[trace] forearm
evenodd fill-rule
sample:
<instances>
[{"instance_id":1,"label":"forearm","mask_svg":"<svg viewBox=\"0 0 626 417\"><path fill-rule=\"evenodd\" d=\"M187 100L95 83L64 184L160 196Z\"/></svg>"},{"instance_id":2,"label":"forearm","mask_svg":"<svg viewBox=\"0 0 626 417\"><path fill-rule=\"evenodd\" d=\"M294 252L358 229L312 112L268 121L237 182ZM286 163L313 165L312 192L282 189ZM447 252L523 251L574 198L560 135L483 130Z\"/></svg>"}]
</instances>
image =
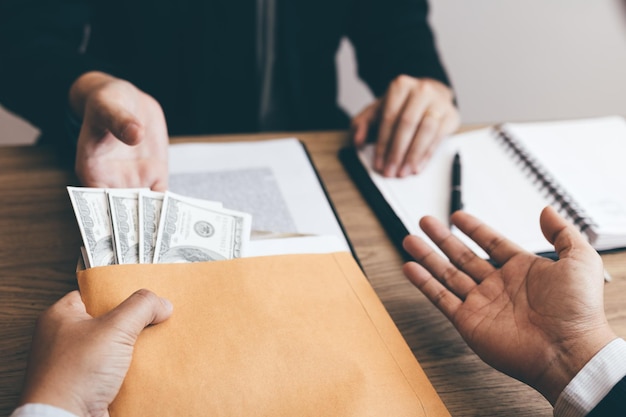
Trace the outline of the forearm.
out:
<instances>
[{"instance_id":1,"label":"forearm","mask_svg":"<svg viewBox=\"0 0 626 417\"><path fill-rule=\"evenodd\" d=\"M391 1L373 0L357 1L354 7L355 11L348 28L348 36L354 43L359 63L359 73L367 82L377 96L382 95L391 81L399 75L403 74L418 78L432 78L450 86L449 79L439 57L432 32L428 22L428 5L426 0L395 0Z\"/></svg>"}]
</instances>

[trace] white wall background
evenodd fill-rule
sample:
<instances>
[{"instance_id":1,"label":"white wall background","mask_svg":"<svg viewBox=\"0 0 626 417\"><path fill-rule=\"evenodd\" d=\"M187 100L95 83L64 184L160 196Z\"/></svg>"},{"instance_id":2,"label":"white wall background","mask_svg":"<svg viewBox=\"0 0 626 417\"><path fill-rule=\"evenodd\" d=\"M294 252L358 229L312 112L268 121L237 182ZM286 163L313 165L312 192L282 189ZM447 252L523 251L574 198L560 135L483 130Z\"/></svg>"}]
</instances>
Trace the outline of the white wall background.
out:
<instances>
[{"instance_id":1,"label":"white wall background","mask_svg":"<svg viewBox=\"0 0 626 417\"><path fill-rule=\"evenodd\" d=\"M619 7L619 0L431 0L431 22L435 30L440 51L454 84L465 123L478 123L569 118L614 114L626 115L626 16ZM356 70L350 45L345 41L338 55L340 88L340 103L353 115L372 99L369 91L355 76ZM38 132L27 124L0 110L0 143L32 142Z\"/></svg>"},{"instance_id":2,"label":"white wall background","mask_svg":"<svg viewBox=\"0 0 626 417\"><path fill-rule=\"evenodd\" d=\"M571 118L611 114L626 114L626 19L618 0L431 0L431 23L435 31L440 52L454 84L464 123L476 123ZM342 70L339 81L343 83L339 100L352 115L363 106L363 100L369 96L349 74L355 70L350 58L353 52L346 42L339 57Z\"/></svg>"},{"instance_id":3,"label":"white wall background","mask_svg":"<svg viewBox=\"0 0 626 417\"><path fill-rule=\"evenodd\" d=\"M437 32L440 47L456 87L464 119L469 122L566 118L611 114L626 114L626 20L617 0L432 0L432 20Z\"/></svg>"}]
</instances>

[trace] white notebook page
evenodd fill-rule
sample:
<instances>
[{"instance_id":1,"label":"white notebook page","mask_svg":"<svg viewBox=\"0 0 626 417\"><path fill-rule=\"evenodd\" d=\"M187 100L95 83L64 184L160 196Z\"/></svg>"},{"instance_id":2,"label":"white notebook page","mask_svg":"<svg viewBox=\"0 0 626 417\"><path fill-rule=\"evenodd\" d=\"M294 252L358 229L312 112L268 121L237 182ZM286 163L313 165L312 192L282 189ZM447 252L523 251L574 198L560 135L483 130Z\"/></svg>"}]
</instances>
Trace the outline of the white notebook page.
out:
<instances>
[{"instance_id":1,"label":"white notebook page","mask_svg":"<svg viewBox=\"0 0 626 417\"><path fill-rule=\"evenodd\" d=\"M600 238L593 244L599 250L626 245L626 121L620 117L609 117L593 119L529 124L508 124L504 127L516 138L573 198L598 227L592 227Z\"/></svg>"},{"instance_id":2,"label":"white notebook page","mask_svg":"<svg viewBox=\"0 0 626 417\"><path fill-rule=\"evenodd\" d=\"M522 169L506 151L505 147L494 137L490 128L449 137L443 142L422 174L401 179L383 177L372 170L371 164L374 146L369 146L360 152L359 156L374 182L411 234L424 236L418 225L419 219L426 215L432 215L447 224L449 217L452 163L455 152L460 151L462 164L462 182L464 210L480 218L500 232L531 252L548 252L553 250L540 231L539 216L542 209L549 204L549 199L541 195ZM487 256L458 231L458 235L471 247L484 257Z\"/></svg>"}]
</instances>

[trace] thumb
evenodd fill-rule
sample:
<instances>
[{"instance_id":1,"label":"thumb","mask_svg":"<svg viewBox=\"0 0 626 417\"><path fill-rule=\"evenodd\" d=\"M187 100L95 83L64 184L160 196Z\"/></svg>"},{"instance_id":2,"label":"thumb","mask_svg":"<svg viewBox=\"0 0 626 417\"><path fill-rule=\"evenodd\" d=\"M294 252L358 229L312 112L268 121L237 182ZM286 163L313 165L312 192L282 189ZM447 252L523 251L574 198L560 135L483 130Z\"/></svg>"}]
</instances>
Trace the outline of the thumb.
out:
<instances>
[{"instance_id":1,"label":"thumb","mask_svg":"<svg viewBox=\"0 0 626 417\"><path fill-rule=\"evenodd\" d=\"M130 296L118 306L102 317L102 319L111 323L114 327L124 331L135 340L144 328L149 325L161 323L170 317L173 310L171 302L166 299L159 297L151 291L144 289L140 289Z\"/></svg>"},{"instance_id":2,"label":"thumb","mask_svg":"<svg viewBox=\"0 0 626 417\"><path fill-rule=\"evenodd\" d=\"M103 93L91 103L92 122L95 127L109 131L117 138L121 141L131 146L141 143L145 128L132 105L133 98L127 96L121 97L106 97L107 93Z\"/></svg>"},{"instance_id":3,"label":"thumb","mask_svg":"<svg viewBox=\"0 0 626 417\"><path fill-rule=\"evenodd\" d=\"M560 259L571 257L574 250L593 250L589 244L580 233L576 227L565 219L551 206L547 206L543 210L540 217L540 222L542 231L545 237L554 247Z\"/></svg>"},{"instance_id":4,"label":"thumb","mask_svg":"<svg viewBox=\"0 0 626 417\"><path fill-rule=\"evenodd\" d=\"M355 146L360 146L364 144L366 140L370 126L377 119L380 104L380 100L376 100L375 102L366 107L363 111L353 118L351 125L353 133L353 138Z\"/></svg>"}]
</instances>

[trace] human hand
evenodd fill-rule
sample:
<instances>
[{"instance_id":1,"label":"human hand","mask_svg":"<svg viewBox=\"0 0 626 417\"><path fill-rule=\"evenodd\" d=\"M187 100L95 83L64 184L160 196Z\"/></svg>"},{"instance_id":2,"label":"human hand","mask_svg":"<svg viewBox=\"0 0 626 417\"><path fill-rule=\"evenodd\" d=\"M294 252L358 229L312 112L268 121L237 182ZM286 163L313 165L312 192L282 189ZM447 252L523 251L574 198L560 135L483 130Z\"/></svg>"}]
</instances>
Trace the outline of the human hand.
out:
<instances>
[{"instance_id":1,"label":"human hand","mask_svg":"<svg viewBox=\"0 0 626 417\"><path fill-rule=\"evenodd\" d=\"M172 304L147 290L139 290L113 310L97 319L87 315L78 291L72 291L52 306L39 318L33 338L22 403L42 403L64 409L77 415L94 417L108 416L108 407L117 394L130 365L135 342L139 334L147 325L160 323L168 318L172 311Z\"/></svg>"},{"instance_id":2,"label":"human hand","mask_svg":"<svg viewBox=\"0 0 626 417\"><path fill-rule=\"evenodd\" d=\"M147 187L161 191L167 189L168 173L168 145L169 141L165 119L159 103L155 99L139 90L129 82L98 72L85 73L75 81L70 90L70 102L72 109L83 121L77 145L75 170L82 185L106 188L132 188Z\"/></svg>"},{"instance_id":3,"label":"human hand","mask_svg":"<svg viewBox=\"0 0 626 417\"><path fill-rule=\"evenodd\" d=\"M374 101L352 120L353 139L356 146L360 146L365 143L370 127L379 124L373 168L387 177L401 177L422 172L443 137L456 131L460 123L460 117L453 101L453 94L449 87L436 80L427 78L419 79L402 74L391 82L384 96Z\"/></svg>"},{"instance_id":4,"label":"human hand","mask_svg":"<svg viewBox=\"0 0 626 417\"><path fill-rule=\"evenodd\" d=\"M453 224L477 243L501 266L497 268L477 256L456 238L446 226L431 217L422 218L420 227L447 256L450 261L439 255L425 242L414 236L404 239L404 248L418 261L405 264L404 273L450 320L470 347L486 362L497 369L534 387L553 404L567 384L598 351L616 337L608 325L604 312L603 299L603 266L600 257L573 226L565 221L553 208L549 207L542 211L540 222L544 236L555 248L560 260L553 261L525 251L467 213L457 212L451 218Z\"/></svg>"}]
</instances>

